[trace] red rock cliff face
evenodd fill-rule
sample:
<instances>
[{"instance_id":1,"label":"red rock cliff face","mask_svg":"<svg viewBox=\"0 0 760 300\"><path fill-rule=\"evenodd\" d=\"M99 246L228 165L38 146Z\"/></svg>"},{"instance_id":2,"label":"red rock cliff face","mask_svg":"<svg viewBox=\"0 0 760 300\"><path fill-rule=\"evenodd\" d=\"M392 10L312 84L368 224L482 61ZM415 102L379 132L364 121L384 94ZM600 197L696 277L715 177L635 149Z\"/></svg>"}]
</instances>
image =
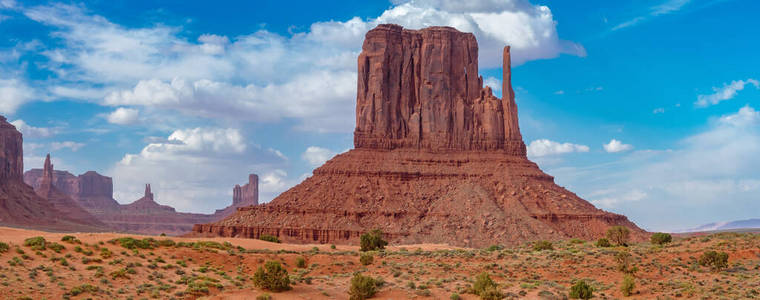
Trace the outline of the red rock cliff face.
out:
<instances>
[{"instance_id":1,"label":"red rock cliff face","mask_svg":"<svg viewBox=\"0 0 760 300\"><path fill-rule=\"evenodd\" d=\"M483 80L478 72L478 47L474 35L446 27L433 27L420 30L408 30L396 25L381 25L367 33L358 62L357 114L354 142L356 148L394 149L399 148L425 149L430 151L463 150L502 150L511 154L525 155L525 147L518 129L517 112L510 84L509 65L505 69L504 91L507 96L504 101L493 96L490 88L483 86ZM505 51L505 63L509 64L509 47Z\"/></svg>"},{"instance_id":2,"label":"red rock cliff face","mask_svg":"<svg viewBox=\"0 0 760 300\"><path fill-rule=\"evenodd\" d=\"M5 117L0 116L0 180L11 180L22 181L23 171L23 156L22 135L12 124L8 123Z\"/></svg>"},{"instance_id":3,"label":"red rock cliff face","mask_svg":"<svg viewBox=\"0 0 760 300\"><path fill-rule=\"evenodd\" d=\"M459 32L452 28L435 27L418 30L407 30L395 25L380 25L367 33L358 62L358 87L356 113L355 149L338 155L313 171L313 175L267 204L239 208L235 214L216 223L195 225L195 235L228 236L257 238L264 234L275 235L288 242L311 243L357 243L360 234L371 229L382 229L392 243L446 243L459 246L482 247L495 244L515 244L539 239L554 240L570 238L596 239L603 236L610 225L621 225L631 228L634 239L642 240L647 234L624 216L603 211L558 185L534 163L527 159L518 124L517 111L511 80L509 47L504 48L503 99L494 97L478 75L476 41L472 34Z\"/></svg>"}]
</instances>

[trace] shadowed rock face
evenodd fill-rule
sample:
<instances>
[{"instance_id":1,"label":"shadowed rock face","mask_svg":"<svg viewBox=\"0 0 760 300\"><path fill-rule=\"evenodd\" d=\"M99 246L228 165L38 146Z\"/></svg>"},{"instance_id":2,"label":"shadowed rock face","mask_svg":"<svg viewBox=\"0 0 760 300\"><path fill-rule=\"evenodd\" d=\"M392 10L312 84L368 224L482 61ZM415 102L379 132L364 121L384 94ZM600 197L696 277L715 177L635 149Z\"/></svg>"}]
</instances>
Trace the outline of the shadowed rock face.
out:
<instances>
[{"instance_id":1,"label":"shadowed rock face","mask_svg":"<svg viewBox=\"0 0 760 300\"><path fill-rule=\"evenodd\" d=\"M503 99L495 98L478 75L477 43L473 35L445 27L433 27L420 30L407 30L395 25L380 25L366 34L363 50L358 59L358 84L356 114L355 149L336 156L314 171L313 175L267 204L241 208L233 215L219 222L194 226L195 235L215 235L257 238L264 234L275 235L288 242L313 243L356 243L360 234L371 229L382 229L393 243L446 243L459 246L481 247L496 244L515 244L538 239L557 240L571 237L594 239L603 236L610 225L622 225L631 228L635 239L643 239L647 234L624 216L600 210L571 192L555 184L552 177L542 172L534 162L528 161L518 124L517 110L511 85L509 46L504 49Z\"/></svg>"},{"instance_id":2,"label":"shadowed rock face","mask_svg":"<svg viewBox=\"0 0 760 300\"><path fill-rule=\"evenodd\" d=\"M12 124L8 123L5 117L0 116L0 180L21 180L23 172L23 156L22 135Z\"/></svg>"}]
</instances>

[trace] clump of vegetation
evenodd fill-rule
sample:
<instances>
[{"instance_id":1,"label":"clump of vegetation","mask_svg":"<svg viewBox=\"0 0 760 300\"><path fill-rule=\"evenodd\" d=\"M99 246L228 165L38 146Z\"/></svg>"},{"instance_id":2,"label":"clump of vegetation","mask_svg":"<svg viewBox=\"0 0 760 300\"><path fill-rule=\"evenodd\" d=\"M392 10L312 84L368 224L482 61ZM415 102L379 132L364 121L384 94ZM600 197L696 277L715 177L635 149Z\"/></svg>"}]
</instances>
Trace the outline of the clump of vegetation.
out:
<instances>
[{"instance_id":1,"label":"clump of vegetation","mask_svg":"<svg viewBox=\"0 0 760 300\"><path fill-rule=\"evenodd\" d=\"M74 236L70 235L66 235L62 237L61 241L73 244L81 244L82 242Z\"/></svg>"},{"instance_id":2,"label":"clump of vegetation","mask_svg":"<svg viewBox=\"0 0 760 300\"><path fill-rule=\"evenodd\" d=\"M726 252L706 251L700 257L698 261L700 265L709 267L714 270L720 270L726 268L728 265L728 255Z\"/></svg>"},{"instance_id":3,"label":"clump of vegetation","mask_svg":"<svg viewBox=\"0 0 760 300\"><path fill-rule=\"evenodd\" d=\"M257 296L256 299L257 300L272 300L272 296L271 295L267 293L263 293L263 294Z\"/></svg>"},{"instance_id":4,"label":"clump of vegetation","mask_svg":"<svg viewBox=\"0 0 760 300\"><path fill-rule=\"evenodd\" d=\"M608 229L607 234L607 238L614 243L619 246L626 246L630 236L630 231L627 227L621 226L613 226Z\"/></svg>"},{"instance_id":5,"label":"clump of vegetation","mask_svg":"<svg viewBox=\"0 0 760 300\"><path fill-rule=\"evenodd\" d=\"M99 287L88 284L82 284L84 285L77 286L72 288L69 293L70 295L75 296L85 293L89 292L90 293L94 293L99 291Z\"/></svg>"},{"instance_id":6,"label":"clump of vegetation","mask_svg":"<svg viewBox=\"0 0 760 300\"><path fill-rule=\"evenodd\" d=\"M551 242L543 240L539 240L541 241L536 241L533 245L533 249L534 251L553 250L553 245Z\"/></svg>"},{"instance_id":7,"label":"clump of vegetation","mask_svg":"<svg viewBox=\"0 0 760 300\"><path fill-rule=\"evenodd\" d=\"M47 243L47 247L56 252L56 253L60 253L63 250L65 250L65 248L63 245L53 242L48 244Z\"/></svg>"},{"instance_id":8,"label":"clump of vegetation","mask_svg":"<svg viewBox=\"0 0 760 300\"><path fill-rule=\"evenodd\" d=\"M104 247L105 248L101 248L101 252L100 255L103 259L107 259L112 257L113 253L109 249Z\"/></svg>"},{"instance_id":9,"label":"clump of vegetation","mask_svg":"<svg viewBox=\"0 0 760 300\"><path fill-rule=\"evenodd\" d=\"M361 251L372 251L384 249L385 246L389 243L383 239L382 231L378 229L374 229L367 233L361 235L360 240Z\"/></svg>"},{"instance_id":10,"label":"clump of vegetation","mask_svg":"<svg viewBox=\"0 0 760 300\"><path fill-rule=\"evenodd\" d=\"M448 298L451 300L461 300L461 298L458 293L454 293Z\"/></svg>"},{"instance_id":11,"label":"clump of vegetation","mask_svg":"<svg viewBox=\"0 0 760 300\"><path fill-rule=\"evenodd\" d=\"M114 244L118 244L123 247L131 250L136 249L152 249L158 246L157 241L152 238L145 238L141 240L130 237L123 237L108 241L109 243Z\"/></svg>"},{"instance_id":12,"label":"clump of vegetation","mask_svg":"<svg viewBox=\"0 0 760 300\"><path fill-rule=\"evenodd\" d=\"M46 241L43 237L39 236L35 237L29 238L24 241L24 246L31 247L32 250L45 250L47 245Z\"/></svg>"},{"instance_id":13,"label":"clump of vegetation","mask_svg":"<svg viewBox=\"0 0 760 300\"><path fill-rule=\"evenodd\" d=\"M9 246L7 243L1 242L0 243L0 253L4 253L8 251L10 247Z\"/></svg>"},{"instance_id":14,"label":"clump of vegetation","mask_svg":"<svg viewBox=\"0 0 760 300\"><path fill-rule=\"evenodd\" d=\"M271 235L266 234L262 234L259 238L261 240L262 240L275 243L281 243L281 242L278 237Z\"/></svg>"},{"instance_id":15,"label":"clump of vegetation","mask_svg":"<svg viewBox=\"0 0 760 300\"><path fill-rule=\"evenodd\" d=\"M360 263L363 265L369 265L373 263L374 259L374 255L373 255L370 253L361 253L360 256Z\"/></svg>"},{"instance_id":16,"label":"clump of vegetation","mask_svg":"<svg viewBox=\"0 0 760 300\"><path fill-rule=\"evenodd\" d=\"M306 261L304 257L298 257L296 260L296 266L299 268L305 268L306 266Z\"/></svg>"},{"instance_id":17,"label":"clump of vegetation","mask_svg":"<svg viewBox=\"0 0 760 300\"><path fill-rule=\"evenodd\" d=\"M633 294L633 291L635 287L635 281L633 276L631 275L625 275L622 283L620 288L623 295L625 296L629 296Z\"/></svg>"},{"instance_id":18,"label":"clump of vegetation","mask_svg":"<svg viewBox=\"0 0 760 300\"><path fill-rule=\"evenodd\" d=\"M349 292L350 300L362 300L370 298L374 296L377 291L377 286L376 281L374 278L356 273L351 280Z\"/></svg>"},{"instance_id":19,"label":"clump of vegetation","mask_svg":"<svg viewBox=\"0 0 760 300\"><path fill-rule=\"evenodd\" d=\"M472 293L481 297L481 299L503 299L504 295L499 290L497 285L490 277L488 273L483 272L477 275L472 287Z\"/></svg>"},{"instance_id":20,"label":"clump of vegetation","mask_svg":"<svg viewBox=\"0 0 760 300\"><path fill-rule=\"evenodd\" d=\"M634 264L634 259L630 253L625 251L619 251L615 256L615 260L618 265L617 267L619 271L628 274L634 274L638 269Z\"/></svg>"},{"instance_id":21,"label":"clump of vegetation","mask_svg":"<svg viewBox=\"0 0 760 300\"><path fill-rule=\"evenodd\" d=\"M579 280L571 288L570 292L569 297L575 299L589 299L593 297L593 293L594 289L583 280Z\"/></svg>"},{"instance_id":22,"label":"clump of vegetation","mask_svg":"<svg viewBox=\"0 0 760 300\"><path fill-rule=\"evenodd\" d=\"M287 270L281 266L281 264L277 261L269 261L265 263L264 267L259 267L253 277L253 282L257 287L275 292L285 291L290 289L290 282Z\"/></svg>"},{"instance_id":23,"label":"clump of vegetation","mask_svg":"<svg viewBox=\"0 0 760 300\"><path fill-rule=\"evenodd\" d=\"M185 292L189 294L197 296L209 294L209 288L211 287L222 288L222 285L220 284L218 279L216 279L204 276L193 276L188 278L180 279L180 281L184 281L188 286Z\"/></svg>"},{"instance_id":24,"label":"clump of vegetation","mask_svg":"<svg viewBox=\"0 0 760 300\"><path fill-rule=\"evenodd\" d=\"M598 247L610 247L612 246L610 242L607 238L601 238L597 240L596 245Z\"/></svg>"},{"instance_id":25,"label":"clump of vegetation","mask_svg":"<svg viewBox=\"0 0 760 300\"><path fill-rule=\"evenodd\" d=\"M504 246L500 245L492 245L488 247L485 250L490 252L502 250L504 249Z\"/></svg>"},{"instance_id":26,"label":"clump of vegetation","mask_svg":"<svg viewBox=\"0 0 760 300\"><path fill-rule=\"evenodd\" d=\"M652 244L663 245L669 243L672 241L672 236L670 235L671 234L658 232L659 233L655 233L650 237L650 241Z\"/></svg>"}]
</instances>

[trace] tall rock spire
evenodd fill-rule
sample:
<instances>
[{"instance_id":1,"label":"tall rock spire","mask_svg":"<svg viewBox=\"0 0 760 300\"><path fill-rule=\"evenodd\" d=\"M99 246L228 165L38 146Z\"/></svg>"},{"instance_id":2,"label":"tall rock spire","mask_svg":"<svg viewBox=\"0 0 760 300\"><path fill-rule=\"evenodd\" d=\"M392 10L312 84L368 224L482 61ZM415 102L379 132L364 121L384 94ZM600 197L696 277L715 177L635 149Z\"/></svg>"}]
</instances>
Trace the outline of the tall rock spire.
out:
<instances>
[{"instance_id":1,"label":"tall rock spire","mask_svg":"<svg viewBox=\"0 0 760 300\"><path fill-rule=\"evenodd\" d=\"M150 184L146 184L144 198L148 198L152 200L153 200L153 193L151 192L151 188Z\"/></svg>"},{"instance_id":2,"label":"tall rock spire","mask_svg":"<svg viewBox=\"0 0 760 300\"><path fill-rule=\"evenodd\" d=\"M43 181L42 179L43 184L47 183L48 184L52 184L53 182L53 166L51 162L50 154L47 154L44 164L43 171Z\"/></svg>"},{"instance_id":3,"label":"tall rock spire","mask_svg":"<svg viewBox=\"0 0 760 300\"><path fill-rule=\"evenodd\" d=\"M511 81L511 63L510 46L505 46L503 52L503 62L502 95L502 102L504 114L504 127L505 139L508 141L522 141L522 137L520 132L517 111L517 107Z\"/></svg>"}]
</instances>

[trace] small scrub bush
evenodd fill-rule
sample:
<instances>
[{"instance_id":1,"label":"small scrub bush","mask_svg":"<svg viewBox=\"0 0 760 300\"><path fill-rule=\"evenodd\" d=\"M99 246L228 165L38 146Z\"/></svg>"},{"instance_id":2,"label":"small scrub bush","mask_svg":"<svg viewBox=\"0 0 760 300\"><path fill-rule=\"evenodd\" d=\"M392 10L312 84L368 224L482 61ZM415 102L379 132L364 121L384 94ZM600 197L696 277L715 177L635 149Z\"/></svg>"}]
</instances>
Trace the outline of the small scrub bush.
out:
<instances>
[{"instance_id":1,"label":"small scrub bush","mask_svg":"<svg viewBox=\"0 0 760 300\"><path fill-rule=\"evenodd\" d=\"M99 287L88 284L84 284L79 286L73 287L69 293L70 295L75 296L85 293L94 293L99 291Z\"/></svg>"},{"instance_id":2,"label":"small scrub bush","mask_svg":"<svg viewBox=\"0 0 760 300\"><path fill-rule=\"evenodd\" d=\"M598 247L610 247L612 246L610 242L607 238L601 238L597 240L596 245Z\"/></svg>"},{"instance_id":3,"label":"small scrub bush","mask_svg":"<svg viewBox=\"0 0 760 300\"><path fill-rule=\"evenodd\" d=\"M61 241L73 244L81 244L81 241L74 236L70 235L66 235L62 237Z\"/></svg>"},{"instance_id":4,"label":"small scrub bush","mask_svg":"<svg viewBox=\"0 0 760 300\"><path fill-rule=\"evenodd\" d=\"M726 268L728 265L728 255L726 252L706 251L700 257L698 261L700 265L709 267L714 270L720 270Z\"/></svg>"},{"instance_id":5,"label":"small scrub bush","mask_svg":"<svg viewBox=\"0 0 760 300\"><path fill-rule=\"evenodd\" d=\"M24 241L24 246L31 247L32 250L45 250L46 248L46 241L43 237L39 236L35 237L29 238Z\"/></svg>"},{"instance_id":6,"label":"small scrub bush","mask_svg":"<svg viewBox=\"0 0 760 300\"><path fill-rule=\"evenodd\" d=\"M553 250L553 246L551 242L543 240L539 241L536 241L533 246L533 250L535 251L552 250Z\"/></svg>"},{"instance_id":7,"label":"small scrub bush","mask_svg":"<svg viewBox=\"0 0 760 300\"><path fill-rule=\"evenodd\" d=\"M0 253L4 253L8 251L10 247L7 243L1 242L0 243Z\"/></svg>"},{"instance_id":8,"label":"small scrub bush","mask_svg":"<svg viewBox=\"0 0 760 300\"><path fill-rule=\"evenodd\" d=\"M594 289L583 280L580 280L573 285L570 292L569 297L573 299L589 299L593 297L593 293Z\"/></svg>"},{"instance_id":9,"label":"small scrub bush","mask_svg":"<svg viewBox=\"0 0 760 300\"><path fill-rule=\"evenodd\" d=\"M448 298L451 300L461 300L461 298L458 293L454 293Z\"/></svg>"},{"instance_id":10,"label":"small scrub bush","mask_svg":"<svg viewBox=\"0 0 760 300\"><path fill-rule=\"evenodd\" d=\"M370 298L374 296L377 291L376 280L369 276L364 276L358 273L353 276L351 280L349 292L350 300L362 300Z\"/></svg>"},{"instance_id":11,"label":"small scrub bush","mask_svg":"<svg viewBox=\"0 0 760 300\"><path fill-rule=\"evenodd\" d=\"M361 253L360 256L360 263L365 266L368 265L372 264L374 260L374 256L370 253Z\"/></svg>"},{"instance_id":12,"label":"small scrub bush","mask_svg":"<svg viewBox=\"0 0 760 300\"><path fill-rule=\"evenodd\" d=\"M118 244L123 247L131 250L138 249L154 249L157 245L157 241L152 238L145 238L141 240L130 237L123 237L115 239L109 241L109 243L114 244Z\"/></svg>"},{"instance_id":13,"label":"small scrub bush","mask_svg":"<svg viewBox=\"0 0 760 300\"><path fill-rule=\"evenodd\" d=\"M263 293L263 294L259 295L254 299L258 300L272 300L272 296L271 295L267 293Z\"/></svg>"},{"instance_id":14,"label":"small scrub bush","mask_svg":"<svg viewBox=\"0 0 760 300\"><path fill-rule=\"evenodd\" d=\"M305 268L306 266L306 262L304 257L298 257L296 260L296 266L299 268Z\"/></svg>"},{"instance_id":15,"label":"small scrub bush","mask_svg":"<svg viewBox=\"0 0 760 300\"><path fill-rule=\"evenodd\" d=\"M360 238L360 244L361 248L360 251L372 251L384 249L385 246L389 243L383 239L382 231L378 229L374 229L367 233L362 234Z\"/></svg>"},{"instance_id":16,"label":"small scrub bush","mask_svg":"<svg viewBox=\"0 0 760 300\"><path fill-rule=\"evenodd\" d=\"M101 252L100 255L103 259L106 259L111 258L113 254L109 249L105 248L101 248Z\"/></svg>"},{"instance_id":17,"label":"small scrub bush","mask_svg":"<svg viewBox=\"0 0 760 300\"><path fill-rule=\"evenodd\" d=\"M287 270L281 266L280 262L276 261L267 261L263 267L259 267L253 277L253 282L257 287L275 292L285 291L290 289L290 282Z\"/></svg>"},{"instance_id":18,"label":"small scrub bush","mask_svg":"<svg viewBox=\"0 0 760 300\"><path fill-rule=\"evenodd\" d=\"M634 259L630 253L623 251L619 251L615 256L615 260L618 265L617 267L619 271L628 274L634 274L638 269L634 264Z\"/></svg>"},{"instance_id":19,"label":"small scrub bush","mask_svg":"<svg viewBox=\"0 0 760 300\"><path fill-rule=\"evenodd\" d=\"M635 281L633 276L631 275L625 275L622 283L620 288L623 295L627 297L627 296L631 296L635 287Z\"/></svg>"},{"instance_id":20,"label":"small scrub bush","mask_svg":"<svg viewBox=\"0 0 760 300\"><path fill-rule=\"evenodd\" d=\"M56 253L60 253L61 251L65 249L65 248L63 245L53 242L48 244L47 243L47 247L56 252Z\"/></svg>"},{"instance_id":21,"label":"small scrub bush","mask_svg":"<svg viewBox=\"0 0 760 300\"><path fill-rule=\"evenodd\" d=\"M281 242L278 237L271 235L264 234L260 236L259 239L262 240L275 243L281 243Z\"/></svg>"},{"instance_id":22,"label":"small scrub bush","mask_svg":"<svg viewBox=\"0 0 760 300\"><path fill-rule=\"evenodd\" d=\"M488 273L483 272L477 275L473 284L472 289L473 294L477 295L481 297L481 299L501 299L505 297L498 289L498 287L494 281L490 277Z\"/></svg>"},{"instance_id":23,"label":"small scrub bush","mask_svg":"<svg viewBox=\"0 0 760 300\"><path fill-rule=\"evenodd\" d=\"M670 235L671 234L658 232L659 233L655 233L650 237L650 241L652 244L663 245L669 243L672 241L672 236Z\"/></svg>"},{"instance_id":24,"label":"small scrub bush","mask_svg":"<svg viewBox=\"0 0 760 300\"><path fill-rule=\"evenodd\" d=\"M613 226L608 229L607 234L607 238L614 243L619 246L626 246L630 236L630 231L627 227L621 226Z\"/></svg>"}]
</instances>

